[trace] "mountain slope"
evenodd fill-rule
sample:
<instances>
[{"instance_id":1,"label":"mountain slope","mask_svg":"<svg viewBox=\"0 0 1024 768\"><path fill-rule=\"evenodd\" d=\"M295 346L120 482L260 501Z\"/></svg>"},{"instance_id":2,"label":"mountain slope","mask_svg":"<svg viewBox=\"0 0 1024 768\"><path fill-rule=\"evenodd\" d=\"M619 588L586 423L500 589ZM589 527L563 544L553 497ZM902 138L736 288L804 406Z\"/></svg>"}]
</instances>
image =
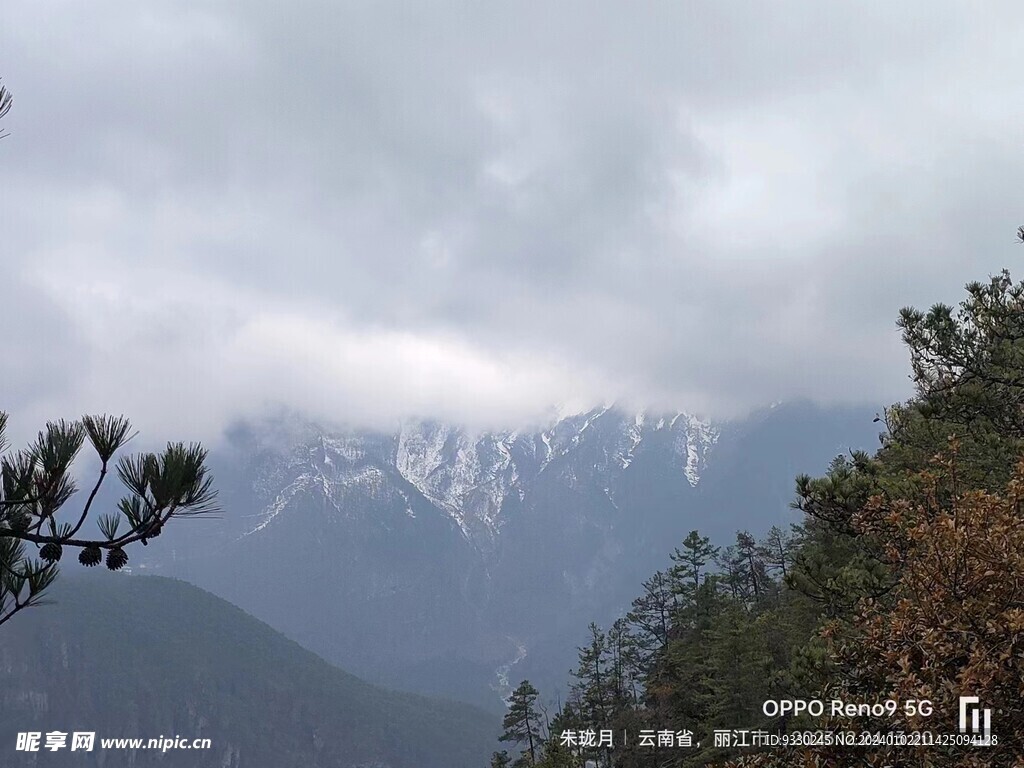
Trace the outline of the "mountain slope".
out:
<instances>
[{"instance_id":1,"label":"mountain slope","mask_svg":"<svg viewBox=\"0 0 1024 768\"><path fill-rule=\"evenodd\" d=\"M757 535L786 520L796 473L821 471L836 454L876 442L872 413L862 409L827 409L799 403L771 408L739 422L711 423L686 413L633 413L607 406L561 419L541 429L475 434L450 425L429 422L407 423L392 433L349 430L300 422L239 426L214 461L227 515L218 524L177 525L139 564L190 580L240 605L319 654L374 683L457 698L497 709L508 678L560 684L589 621L607 624L627 607L643 580L667 563L668 555L693 528L726 545L741 527ZM290 598L309 583L317 584L324 600L315 607Z\"/></svg>"},{"instance_id":2,"label":"mountain slope","mask_svg":"<svg viewBox=\"0 0 1024 768\"><path fill-rule=\"evenodd\" d=\"M0 655L0 744L8 745L4 765L68 765L110 768L156 765L170 768L474 768L487 762L498 720L470 706L381 690L337 669L229 603L185 583L163 578L103 574L61 579L53 590L57 605L30 610L5 626ZM158 752L99 749L91 753L34 754L13 751L17 731L96 731L97 738L177 736L212 739L212 750Z\"/></svg>"}]
</instances>

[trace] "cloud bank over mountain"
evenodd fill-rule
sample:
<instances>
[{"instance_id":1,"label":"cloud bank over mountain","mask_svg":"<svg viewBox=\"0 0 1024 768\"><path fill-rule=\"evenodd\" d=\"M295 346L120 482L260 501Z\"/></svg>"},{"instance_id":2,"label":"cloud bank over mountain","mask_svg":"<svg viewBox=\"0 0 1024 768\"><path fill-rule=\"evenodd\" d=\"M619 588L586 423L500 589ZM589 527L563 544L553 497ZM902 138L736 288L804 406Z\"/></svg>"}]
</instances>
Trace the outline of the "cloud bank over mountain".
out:
<instances>
[{"instance_id":1,"label":"cloud bank over mountain","mask_svg":"<svg viewBox=\"0 0 1024 768\"><path fill-rule=\"evenodd\" d=\"M407 414L506 424L542 420L553 402L576 407L615 400L729 416L777 399L884 403L907 395L906 362L893 323L899 306L959 295L962 283L1014 263L1018 207L1022 7L1006 2L977 7L943 1L918 8L804 1L758 7L718 3L508 5L228 2L51 4L7 3L0 26L1 74L16 98L1 145L4 279L0 291L8 325L0 344L7 366L3 393L19 430L59 414L112 408L170 436L213 435L230 419L276 406L381 426Z\"/></svg>"}]
</instances>

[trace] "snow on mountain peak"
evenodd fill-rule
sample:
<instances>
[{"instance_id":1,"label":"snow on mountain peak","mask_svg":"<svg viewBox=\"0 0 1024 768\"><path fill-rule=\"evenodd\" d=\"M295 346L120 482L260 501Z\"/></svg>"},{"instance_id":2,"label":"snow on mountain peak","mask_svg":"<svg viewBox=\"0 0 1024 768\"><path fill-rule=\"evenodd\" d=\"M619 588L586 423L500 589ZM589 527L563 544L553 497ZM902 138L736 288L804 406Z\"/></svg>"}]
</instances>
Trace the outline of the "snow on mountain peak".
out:
<instances>
[{"instance_id":1,"label":"snow on mountain peak","mask_svg":"<svg viewBox=\"0 0 1024 768\"><path fill-rule=\"evenodd\" d=\"M685 418L686 431L684 472L691 486L696 487L700 479L700 475L707 462L708 453L717 442L721 431L710 423L690 414L679 414Z\"/></svg>"},{"instance_id":2,"label":"snow on mountain peak","mask_svg":"<svg viewBox=\"0 0 1024 768\"><path fill-rule=\"evenodd\" d=\"M396 472L457 524L467 539L478 544L492 543L501 529L507 499L523 503L535 478L552 470L573 488L586 486L589 476L598 473L607 498L615 505L622 477L642 454L668 451L669 466L676 467L692 488L697 486L720 431L714 424L685 412L668 413L628 412L614 406L603 406L555 420L544 430L472 433L454 425L425 420L404 422L395 434L323 433L301 446L288 462L290 480L270 497L255 531L261 530L284 509L293 495L315 489L335 503L355 486L365 486L367 492L380 493L387 481L381 473L382 469ZM414 517L412 504L400 487L390 491L403 497L407 515Z\"/></svg>"},{"instance_id":3,"label":"snow on mountain peak","mask_svg":"<svg viewBox=\"0 0 1024 768\"><path fill-rule=\"evenodd\" d=\"M409 422L402 425L396 442L395 465L401 474L432 502L445 511L455 520L468 538L475 538L474 521L482 524L488 533L495 533L499 524L499 515L504 498L518 477L511 455L510 446L519 439L517 433L489 433L473 436L458 428L432 422Z\"/></svg>"}]
</instances>

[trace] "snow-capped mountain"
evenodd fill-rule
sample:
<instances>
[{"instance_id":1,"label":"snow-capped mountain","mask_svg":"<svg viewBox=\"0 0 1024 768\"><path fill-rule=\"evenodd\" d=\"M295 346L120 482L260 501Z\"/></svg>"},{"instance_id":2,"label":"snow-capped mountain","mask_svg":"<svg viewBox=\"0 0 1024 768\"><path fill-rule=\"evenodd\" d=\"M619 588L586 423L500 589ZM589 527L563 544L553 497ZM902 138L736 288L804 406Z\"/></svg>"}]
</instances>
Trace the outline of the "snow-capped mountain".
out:
<instances>
[{"instance_id":1,"label":"snow-capped mountain","mask_svg":"<svg viewBox=\"0 0 1024 768\"><path fill-rule=\"evenodd\" d=\"M231 434L231 447L212 458L226 513L215 530L181 525L151 566L186 578L231 600L328 658L375 682L497 704L500 678L511 675L560 683L588 621L607 622L631 602L644 578L665 565L669 553L695 527L724 544L741 527L759 533L785 517L795 473L819 471L837 453L868 444L873 430L867 414L782 405L739 423L713 423L688 413L631 413L611 406L561 418L542 429L478 433L432 421L407 422L392 432L347 430L299 421L240 426Z\"/></svg>"},{"instance_id":2,"label":"snow-capped mountain","mask_svg":"<svg viewBox=\"0 0 1024 768\"><path fill-rule=\"evenodd\" d=\"M463 430L434 422L411 422L403 425L396 438L395 465L402 476L441 509L448 512L468 538L486 545L492 543L479 540L497 536L504 521L501 514L506 499L513 494L522 502L530 485L554 462L569 456L598 429L592 425L610 423L600 437L599 460L592 468L613 483L629 467L647 439L662 431L671 436L671 457L692 487L697 485L708 454L720 434L717 427L690 414L679 413L653 418L644 413L629 415L607 408L603 408L563 419L543 431L469 434Z\"/></svg>"},{"instance_id":3,"label":"snow-capped mountain","mask_svg":"<svg viewBox=\"0 0 1024 768\"><path fill-rule=\"evenodd\" d=\"M339 503L354 492L374 496L386 492L385 473L393 470L454 521L469 541L490 551L504 521L502 511L511 496L521 503L537 477L554 465L570 488L578 484L577 470L604 478L604 491L611 499L625 472L654 440L667 441L668 460L693 488L721 431L718 427L691 414L681 412L653 417L645 413L629 414L607 407L560 419L545 430L472 433L461 428L432 421L410 421L402 424L395 435L367 434L340 434L319 428L287 459L286 466L302 470L268 502L248 535L259 532L284 509L294 495L317 487L339 514L344 514ZM269 475L253 480L258 487L273 485L282 468L272 465ZM575 454L595 459L592 466L576 467ZM415 516L409 498L400 489L397 493L404 499L406 515Z\"/></svg>"}]
</instances>

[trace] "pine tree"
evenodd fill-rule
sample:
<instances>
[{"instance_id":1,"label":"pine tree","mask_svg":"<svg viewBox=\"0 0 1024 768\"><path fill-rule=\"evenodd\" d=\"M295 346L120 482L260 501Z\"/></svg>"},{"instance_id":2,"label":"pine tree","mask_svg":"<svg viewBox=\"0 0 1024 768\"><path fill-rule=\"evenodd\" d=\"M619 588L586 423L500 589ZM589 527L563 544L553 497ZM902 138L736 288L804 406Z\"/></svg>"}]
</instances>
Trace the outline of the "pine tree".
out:
<instances>
[{"instance_id":1,"label":"pine tree","mask_svg":"<svg viewBox=\"0 0 1024 768\"><path fill-rule=\"evenodd\" d=\"M719 552L718 548L711 545L709 537L701 537L698 531L692 530L682 544L682 549L677 548L670 557L675 564L673 570L680 583L684 593L692 600L697 594L701 581L701 574L708 563L714 561Z\"/></svg>"},{"instance_id":2,"label":"pine tree","mask_svg":"<svg viewBox=\"0 0 1024 768\"><path fill-rule=\"evenodd\" d=\"M544 737L541 725L541 717L537 702L540 693L527 680L523 680L511 695L508 710L503 721L504 732L499 740L510 742L521 746L524 752L514 764L514 768L526 766L537 766Z\"/></svg>"},{"instance_id":3,"label":"pine tree","mask_svg":"<svg viewBox=\"0 0 1024 768\"><path fill-rule=\"evenodd\" d=\"M731 545L718 550L715 561L721 572L718 578L718 582L728 593L736 603L745 603L749 601L751 594L745 572L745 562L742 554L738 552L736 545Z\"/></svg>"},{"instance_id":4,"label":"pine tree","mask_svg":"<svg viewBox=\"0 0 1024 768\"><path fill-rule=\"evenodd\" d=\"M626 618L620 618L613 623L606 636L606 643L609 657L610 671L611 706L613 718L625 708L638 705L641 684L642 666L642 651L637 639L630 631L630 626Z\"/></svg>"},{"instance_id":5,"label":"pine tree","mask_svg":"<svg viewBox=\"0 0 1024 768\"><path fill-rule=\"evenodd\" d=\"M796 539L792 533L788 534L777 526L772 526L759 547L759 555L769 573L778 573L784 581L787 578L792 566L793 551L796 544Z\"/></svg>"},{"instance_id":6,"label":"pine tree","mask_svg":"<svg viewBox=\"0 0 1024 768\"><path fill-rule=\"evenodd\" d=\"M168 444L164 452L121 457L113 467L114 456L132 436L128 419L103 415L49 423L28 448L0 456L0 625L28 606L37 605L58 574L58 564L67 549L79 550L78 561L85 566L96 566L105 558L107 568L118 571L128 562L127 545L156 538L171 518L201 515L215 511L216 494L206 464L207 451L199 445ZM64 508L76 492L73 464L87 441L99 459L98 476L80 512L64 519ZM81 533L104 481L113 468L128 492L113 511L96 519L100 539ZM0 453L7 447L4 435L8 416L0 411ZM35 560L29 547L37 547Z\"/></svg>"},{"instance_id":7,"label":"pine tree","mask_svg":"<svg viewBox=\"0 0 1024 768\"><path fill-rule=\"evenodd\" d=\"M919 400L925 415L961 425L990 428L1007 437L1024 437L1024 342L1024 282L1014 284L1008 271L1004 270L985 282L973 282L966 286L968 296L957 310L945 304L936 304L927 313L910 307L902 310L898 323L903 332L903 341L910 351L912 372Z\"/></svg>"},{"instance_id":8,"label":"pine tree","mask_svg":"<svg viewBox=\"0 0 1024 768\"><path fill-rule=\"evenodd\" d=\"M639 648L647 654L662 650L668 642L672 615L678 607L681 591L677 583L665 571L658 571L641 585L644 592L632 602L632 609L627 615L628 622L637 630L635 634Z\"/></svg>"},{"instance_id":9,"label":"pine tree","mask_svg":"<svg viewBox=\"0 0 1024 768\"><path fill-rule=\"evenodd\" d=\"M576 732L582 727L577 715L568 708L562 708L550 722L549 735L543 746L544 755L537 768L577 768L582 765L582 759L579 754L579 750L568 743L563 738L563 733L570 732Z\"/></svg>"},{"instance_id":10,"label":"pine tree","mask_svg":"<svg viewBox=\"0 0 1024 768\"><path fill-rule=\"evenodd\" d=\"M891 585L891 577L881 557L882 542L858 533L854 520L872 495L885 492L888 482L878 461L856 451L850 458L835 457L824 477L815 479L802 475L796 479L797 501L792 505L805 514L801 547L794 553L787 583L820 605L823 614L829 617L848 616L858 601L865 597L877 598L886 593Z\"/></svg>"},{"instance_id":11,"label":"pine tree","mask_svg":"<svg viewBox=\"0 0 1024 768\"><path fill-rule=\"evenodd\" d=\"M573 692L577 695L581 708L580 712L587 727L596 731L609 728L611 723L613 693L607 637L595 623L589 624L590 642L585 646L578 648L578 666L574 673L575 681L572 686ZM593 750L584 755L588 757L599 757L599 752Z\"/></svg>"},{"instance_id":12,"label":"pine tree","mask_svg":"<svg viewBox=\"0 0 1024 768\"><path fill-rule=\"evenodd\" d=\"M736 552L741 567L742 579L746 584L748 599L752 598L754 602L760 602L767 587L767 579L766 568L756 541L748 531L738 531L736 542Z\"/></svg>"}]
</instances>

